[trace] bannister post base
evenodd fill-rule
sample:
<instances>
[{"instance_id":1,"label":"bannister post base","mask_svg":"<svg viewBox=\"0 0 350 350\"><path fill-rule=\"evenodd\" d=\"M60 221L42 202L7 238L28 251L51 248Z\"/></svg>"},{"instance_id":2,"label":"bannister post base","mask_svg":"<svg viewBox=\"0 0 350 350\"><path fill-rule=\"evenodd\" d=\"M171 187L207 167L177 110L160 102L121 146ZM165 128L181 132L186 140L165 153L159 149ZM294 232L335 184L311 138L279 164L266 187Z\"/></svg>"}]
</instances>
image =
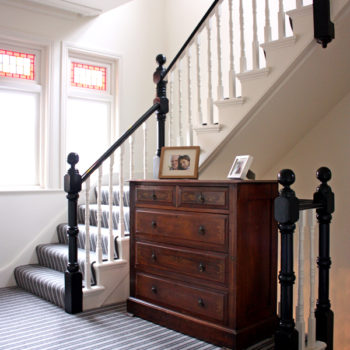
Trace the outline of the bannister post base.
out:
<instances>
[{"instance_id":1,"label":"bannister post base","mask_svg":"<svg viewBox=\"0 0 350 350\"><path fill-rule=\"evenodd\" d=\"M326 343L327 345L327 350L333 350L333 341L334 319L334 314L332 310L328 309L325 310L321 309L316 309L315 311L316 325L316 340L322 341Z\"/></svg>"},{"instance_id":2,"label":"bannister post base","mask_svg":"<svg viewBox=\"0 0 350 350\"><path fill-rule=\"evenodd\" d=\"M74 314L82 312L83 308L82 306L83 304L82 280L82 274L80 271L71 273L67 270L65 273L65 310L67 313Z\"/></svg>"},{"instance_id":3,"label":"bannister post base","mask_svg":"<svg viewBox=\"0 0 350 350\"><path fill-rule=\"evenodd\" d=\"M298 350L298 331L295 329L288 330L282 329L278 329L275 334L275 350Z\"/></svg>"}]
</instances>

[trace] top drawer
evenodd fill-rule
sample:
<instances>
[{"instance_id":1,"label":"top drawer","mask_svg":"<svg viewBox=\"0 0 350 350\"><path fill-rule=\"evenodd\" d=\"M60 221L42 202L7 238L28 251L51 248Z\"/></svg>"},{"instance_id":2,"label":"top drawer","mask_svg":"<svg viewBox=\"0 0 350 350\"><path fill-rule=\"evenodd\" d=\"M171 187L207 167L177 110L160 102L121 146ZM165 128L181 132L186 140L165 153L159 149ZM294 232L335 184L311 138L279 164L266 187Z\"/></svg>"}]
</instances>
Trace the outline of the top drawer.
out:
<instances>
[{"instance_id":1,"label":"top drawer","mask_svg":"<svg viewBox=\"0 0 350 350\"><path fill-rule=\"evenodd\" d=\"M175 206L175 198L176 200L175 191L175 186L145 186L141 185L135 187L135 202L136 206L139 204L152 204L157 205Z\"/></svg>"},{"instance_id":2,"label":"top drawer","mask_svg":"<svg viewBox=\"0 0 350 350\"><path fill-rule=\"evenodd\" d=\"M228 187L186 187L180 186L178 196L178 206L185 207L211 208L214 209L228 209Z\"/></svg>"}]
</instances>

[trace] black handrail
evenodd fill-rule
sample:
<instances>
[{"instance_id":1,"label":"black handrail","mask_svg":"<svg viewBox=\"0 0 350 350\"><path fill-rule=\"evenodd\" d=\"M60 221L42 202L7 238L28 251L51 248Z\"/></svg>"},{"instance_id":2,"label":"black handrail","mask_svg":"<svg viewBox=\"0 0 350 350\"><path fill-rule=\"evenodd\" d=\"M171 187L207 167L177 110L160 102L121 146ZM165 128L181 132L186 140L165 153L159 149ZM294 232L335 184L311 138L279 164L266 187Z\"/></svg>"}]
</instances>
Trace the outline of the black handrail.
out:
<instances>
[{"instance_id":1,"label":"black handrail","mask_svg":"<svg viewBox=\"0 0 350 350\"><path fill-rule=\"evenodd\" d=\"M82 183L88 179L96 169L98 169L105 160L108 159L117 148L124 143L126 139L134 133L148 118L160 108L160 103L155 103L152 107L135 122L117 141L98 159L82 176Z\"/></svg>"},{"instance_id":2,"label":"black handrail","mask_svg":"<svg viewBox=\"0 0 350 350\"><path fill-rule=\"evenodd\" d=\"M215 0L200 21L186 41L181 48L168 67L164 72L162 79L163 80L170 71L177 61L181 56L187 47L191 42L197 33L201 28L216 6L221 0Z\"/></svg>"}]
</instances>

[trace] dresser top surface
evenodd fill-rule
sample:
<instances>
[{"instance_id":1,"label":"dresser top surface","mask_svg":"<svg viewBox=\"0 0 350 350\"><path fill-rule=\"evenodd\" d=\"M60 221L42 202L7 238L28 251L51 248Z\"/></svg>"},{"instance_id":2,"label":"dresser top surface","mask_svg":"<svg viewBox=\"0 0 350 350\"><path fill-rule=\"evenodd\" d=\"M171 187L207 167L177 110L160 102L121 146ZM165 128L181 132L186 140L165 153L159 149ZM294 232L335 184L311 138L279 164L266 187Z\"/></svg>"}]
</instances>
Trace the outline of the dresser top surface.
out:
<instances>
[{"instance_id":1,"label":"dresser top surface","mask_svg":"<svg viewBox=\"0 0 350 350\"><path fill-rule=\"evenodd\" d=\"M146 179L148 180L140 179L129 180L130 184L139 184L141 183L146 184L159 185L170 184L175 185L173 184L194 185L206 185L215 186L235 184L265 184L270 183L272 184L277 183L277 180L242 180L238 179L236 180L232 179L222 180L206 180L184 179Z\"/></svg>"}]
</instances>

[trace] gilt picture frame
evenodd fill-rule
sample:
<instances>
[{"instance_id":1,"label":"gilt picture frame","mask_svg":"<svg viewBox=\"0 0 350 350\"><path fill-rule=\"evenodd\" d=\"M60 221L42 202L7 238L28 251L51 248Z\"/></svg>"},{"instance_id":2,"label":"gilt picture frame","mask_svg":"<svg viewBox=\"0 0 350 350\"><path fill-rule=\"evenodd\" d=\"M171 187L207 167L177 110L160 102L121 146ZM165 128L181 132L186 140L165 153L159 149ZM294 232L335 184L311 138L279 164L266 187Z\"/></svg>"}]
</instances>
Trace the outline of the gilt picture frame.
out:
<instances>
[{"instance_id":1,"label":"gilt picture frame","mask_svg":"<svg viewBox=\"0 0 350 350\"><path fill-rule=\"evenodd\" d=\"M198 168L200 148L199 146L184 146L182 147L162 147L160 160L159 175L160 179L182 178L197 179L198 177Z\"/></svg>"}]
</instances>

